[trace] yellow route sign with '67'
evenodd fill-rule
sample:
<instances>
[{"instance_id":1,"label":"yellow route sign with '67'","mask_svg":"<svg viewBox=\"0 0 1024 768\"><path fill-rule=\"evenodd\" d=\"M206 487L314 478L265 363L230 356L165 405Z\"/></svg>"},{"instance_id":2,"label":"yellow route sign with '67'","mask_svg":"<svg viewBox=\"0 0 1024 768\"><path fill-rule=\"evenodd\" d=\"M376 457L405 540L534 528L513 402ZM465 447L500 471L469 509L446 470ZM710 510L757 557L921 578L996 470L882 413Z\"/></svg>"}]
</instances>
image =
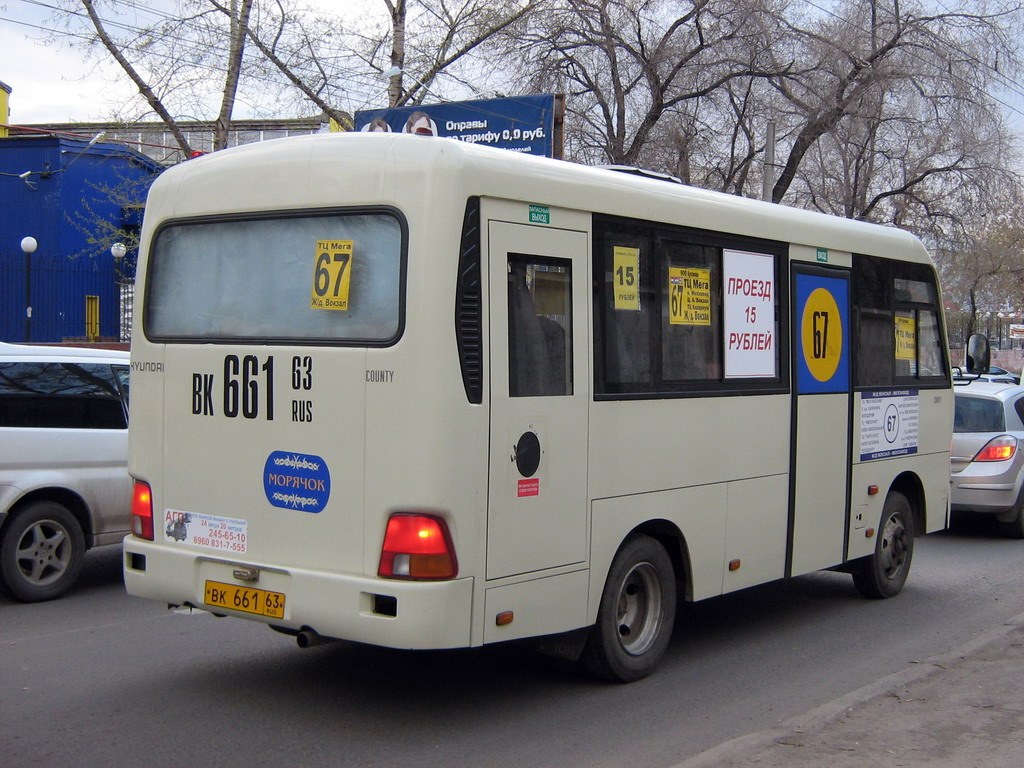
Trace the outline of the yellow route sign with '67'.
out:
<instances>
[{"instance_id":1,"label":"yellow route sign with '67'","mask_svg":"<svg viewBox=\"0 0 1024 768\"><path fill-rule=\"evenodd\" d=\"M710 270L706 268L691 268L668 266L669 296L669 325L711 326L711 311Z\"/></svg>"},{"instance_id":2,"label":"yellow route sign with '67'","mask_svg":"<svg viewBox=\"0 0 1024 768\"><path fill-rule=\"evenodd\" d=\"M352 268L353 240L319 240L316 244L312 286L310 302L310 308L343 311L348 310Z\"/></svg>"}]
</instances>

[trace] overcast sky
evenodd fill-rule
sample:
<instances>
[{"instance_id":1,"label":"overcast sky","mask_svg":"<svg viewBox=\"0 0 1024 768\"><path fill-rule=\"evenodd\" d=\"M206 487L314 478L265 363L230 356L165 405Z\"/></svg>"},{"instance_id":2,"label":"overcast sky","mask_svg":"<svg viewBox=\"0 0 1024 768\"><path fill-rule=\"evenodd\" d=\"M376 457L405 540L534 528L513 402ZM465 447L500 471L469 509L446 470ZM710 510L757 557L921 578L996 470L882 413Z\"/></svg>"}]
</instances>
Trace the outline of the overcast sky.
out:
<instances>
[{"instance_id":1,"label":"overcast sky","mask_svg":"<svg viewBox=\"0 0 1024 768\"><path fill-rule=\"evenodd\" d=\"M107 119L111 113L112 103L130 98L132 90L118 71L96 72L86 69L80 52L64 45L57 47L43 44L49 11L39 4L22 0L0 0L0 80L10 88L10 123L15 124L101 120Z\"/></svg>"}]
</instances>

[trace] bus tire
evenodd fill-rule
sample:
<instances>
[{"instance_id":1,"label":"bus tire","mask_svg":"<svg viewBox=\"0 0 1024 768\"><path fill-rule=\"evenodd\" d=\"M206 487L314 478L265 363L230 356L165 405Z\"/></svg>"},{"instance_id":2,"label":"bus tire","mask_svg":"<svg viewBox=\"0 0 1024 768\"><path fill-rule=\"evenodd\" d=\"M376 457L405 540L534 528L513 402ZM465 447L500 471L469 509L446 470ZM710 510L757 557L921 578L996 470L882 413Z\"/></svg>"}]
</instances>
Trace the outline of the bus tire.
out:
<instances>
[{"instance_id":1,"label":"bus tire","mask_svg":"<svg viewBox=\"0 0 1024 768\"><path fill-rule=\"evenodd\" d=\"M914 546L914 528L912 508L905 495L897 491L891 491L886 499L883 509L882 518L876 541L874 553L858 562L852 572L855 586L863 596L874 599L886 599L894 596L902 590L910 570Z\"/></svg>"},{"instance_id":2,"label":"bus tire","mask_svg":"<svg viewBox=\"0 0 1024 768\"><path fill-rule=\"evenodd\" d=\"M643 678L655 668L666 651L673 629L676 605L676 584L674 570L666 551L658 541L646 535L638 535L628 540L620 549L613 560L600 602L596 623L591 629L581 659L586 669L598 677L615 682L629 682Z\"/></svg>"},{"instance_id":3,"label":"bus tire","mask_svg":"<svg viewBox=\"0 0 1024 768\"><path fill-rule=\"evenodd\" d=\"M83 563L85 549L84 536L81 526L72 513L63 506L53 501L36 501L13 513L4 529L0 549L0 586L10 597L22 602L36 602L54 599L64 594L77 579Z\"/></svg>"}]
</instances>

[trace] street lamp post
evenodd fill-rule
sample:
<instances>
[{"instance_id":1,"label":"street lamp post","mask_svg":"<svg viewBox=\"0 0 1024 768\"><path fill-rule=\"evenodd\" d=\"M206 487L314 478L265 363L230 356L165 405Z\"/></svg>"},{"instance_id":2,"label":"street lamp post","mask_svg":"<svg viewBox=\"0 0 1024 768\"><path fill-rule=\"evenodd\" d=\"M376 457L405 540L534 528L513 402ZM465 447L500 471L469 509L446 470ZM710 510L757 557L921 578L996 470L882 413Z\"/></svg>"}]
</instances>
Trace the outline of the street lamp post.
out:
<instances>
[{"instance_id":1,"label":"street lamp post","mask_svg":"<svg viewBox=\"0 0 1024 768\"><path fill-rule=\"evenodd\" d=\"M25 321L25 343L31 342L31 316L32 312L31 303L31 255L37 250L38 244L34 237L28 236L22 239L20 245L25 257L25 306L26 310Z\"/></svg>"},{"instance_id":2,"label":"street lamp post","mask_svg":"<svg viewBox=\"0 0 1024 768\"><path fill-rule=\"evenodd\" d=\"M110 252L114 259L115 271L117 278L119 294L119 326L118 337L120 341L130 340L130 331L127 327L130 323L131 309L126 300L124 276L122 261L127 256L128 248L124 243L118 241L113 243L110 248Z\"/></svg>"}]
</instances>

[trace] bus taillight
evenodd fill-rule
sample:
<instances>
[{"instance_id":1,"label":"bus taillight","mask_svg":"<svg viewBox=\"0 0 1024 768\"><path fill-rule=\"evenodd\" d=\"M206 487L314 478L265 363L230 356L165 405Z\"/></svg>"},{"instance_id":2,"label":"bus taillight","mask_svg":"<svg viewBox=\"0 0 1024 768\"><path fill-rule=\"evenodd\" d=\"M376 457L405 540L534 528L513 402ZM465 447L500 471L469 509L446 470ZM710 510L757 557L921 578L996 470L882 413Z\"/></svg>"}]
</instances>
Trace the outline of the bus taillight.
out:
<instances>
[{"instance_id":1,"label":"bus taillight","mask_svg":"<svg viewBox=\"0 0 1024 768\"><path fill-rule=\"evenodd\" d=\"M150 541L154 540L154 528L152 499L150 486L144 482L136 480L134 484L133 495L131 507L131 528L133 535Z\"/></svg>"},{"instance_id":2,"label":"bus taillight","mask_svg":"<svg viewBox=\"0 0 1024 768\"><path fill-rule=\"evenodd\" d=\"M418 580L440 580L454 578L457 574L457 564L454 547L446 523L442 518L431 515L411 513L395 513L389 518L382 548L378 571L379 577Z\"/></svg>"}]
</instances>

